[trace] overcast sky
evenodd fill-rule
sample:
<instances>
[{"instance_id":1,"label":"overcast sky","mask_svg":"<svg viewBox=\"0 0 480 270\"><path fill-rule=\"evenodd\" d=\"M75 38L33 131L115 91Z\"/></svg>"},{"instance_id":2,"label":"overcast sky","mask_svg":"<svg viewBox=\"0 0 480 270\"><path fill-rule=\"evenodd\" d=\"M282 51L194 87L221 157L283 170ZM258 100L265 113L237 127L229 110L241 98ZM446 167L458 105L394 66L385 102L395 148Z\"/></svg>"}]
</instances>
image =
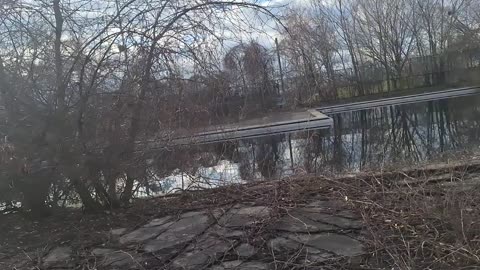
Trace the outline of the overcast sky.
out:
<instances>
[{"instance_id":1,"label":"overcast sky","mask_svg":"<svg viewBox=\"0 0 480 270\"><path fill-rule=\"evenodd\" d=\"M274 20L265 15L257 16L259 14L252 10L249 10L238 16L244 19L247 18L246 20L254 26L252 27L246 26L245 29L251 29L250 34L248 31L240 33L240 32L235 33L236 37L231 39L236 40L240 39L245 42L249 40L254 40L267 47L273 46L275 37L281 38L278 32L280 25ZM271 8L272 12L277 15L289 8L300 7L309 7L309 0L260 0L259 2L265 6Z\"/></svg>"}]
</instances>

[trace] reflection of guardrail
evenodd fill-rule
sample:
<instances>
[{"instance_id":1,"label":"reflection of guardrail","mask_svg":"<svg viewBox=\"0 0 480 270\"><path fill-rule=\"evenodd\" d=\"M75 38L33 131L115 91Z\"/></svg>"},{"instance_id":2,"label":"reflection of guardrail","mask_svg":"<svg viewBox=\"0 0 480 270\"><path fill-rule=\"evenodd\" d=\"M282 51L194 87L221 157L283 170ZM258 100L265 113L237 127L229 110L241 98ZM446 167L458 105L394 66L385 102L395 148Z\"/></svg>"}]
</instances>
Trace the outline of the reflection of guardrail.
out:
<instances>
[{"instance_id":1,"label":"reflection of guardrail","mask_svg":"<svg viewBox=\"0 0 480 270\"><path fill-rule=\"evenodd\" d=\"M392 105L398 105L421 102L450 98L475 95L480 93L480 87L467 87L463 88L459 88L440 91L430 93L426 93L411 95L396 97L386 98L373 100L340 105L329 106L319 107L316 109L326 114L331 114L340 113L348 111L355 111L377 107L380 107Z\"/></svg>"}]
</instances>

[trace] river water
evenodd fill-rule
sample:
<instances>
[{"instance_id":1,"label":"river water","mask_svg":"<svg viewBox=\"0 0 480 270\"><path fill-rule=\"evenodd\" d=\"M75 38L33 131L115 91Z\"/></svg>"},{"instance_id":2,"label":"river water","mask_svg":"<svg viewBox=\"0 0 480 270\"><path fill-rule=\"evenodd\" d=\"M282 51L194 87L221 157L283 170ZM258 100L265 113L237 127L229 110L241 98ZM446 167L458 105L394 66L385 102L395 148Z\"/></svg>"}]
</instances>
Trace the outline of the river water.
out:
<instances>
[{"instance_id":1,"label":"river water","mask_svg":"<svg viewBox=\"0 0 480 270\"><path fill-rule=\"evenodd\" d=\"M402 105L390 106L329 115L334 119L334 126L329 130L309 131L274 135L260 138L208 145L172 150L178 163L168 165L176 168L170 171L169 175L157 176L149 187L154 192L170 192L181 189L209 188L234 183L242 183L259 179L276 179L302 173L329 175L370 170L377 170L392 167L404 167L409 165L473 154L479 150L480 142L480 95ZM138 191L142 194L150 194L150 190L142 188Z\"/></svg>"}]
</instances>

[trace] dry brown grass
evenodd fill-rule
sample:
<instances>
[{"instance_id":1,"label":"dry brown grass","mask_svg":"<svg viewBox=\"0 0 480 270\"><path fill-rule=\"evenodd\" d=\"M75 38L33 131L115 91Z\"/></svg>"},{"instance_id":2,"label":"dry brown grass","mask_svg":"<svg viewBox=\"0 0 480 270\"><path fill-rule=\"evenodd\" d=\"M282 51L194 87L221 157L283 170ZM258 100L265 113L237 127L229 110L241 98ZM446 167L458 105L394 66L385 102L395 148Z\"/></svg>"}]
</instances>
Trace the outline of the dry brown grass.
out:
<instances>
[{"instance_id":1,"label":"dry brown grass","mask_svg":"<svg viewBox=\"0 0 480 270\"><path fill-rule=\"evenodd\" d=\"M369 253L362 262L353 265L347 260L328 261L321 265L310 265L299 263L301 259L297 253L287 258L271 258L267 251L258 258L278 262L277 269L463 269L480 269L480 234L480 164L470 162L466 164L449 164L440 166L436 165L425 168L377 173L366 173L343 177L332 178L312 176L301 176L277 181L257 182L246 185L237 185L208 190L191 192L136 202L132 208L106 214L93 216L74 212L68 214L69 218L65 220L65 215L51 218L39 223L31 222L11 216L8 223L2 222L12 234L3 240L4 248L0 249L0 255L5 254L4 260L13 255L10 251L17 249L29 253L47 246L54 246L66 241L72 245L79 247L91 247L103 240L99 235L112 228L124 227L133 228L155 217L195 210L225 207L240 203L245 204L266 205L272 209L271 219L250 230L248 242L258 247L265 245L269 238L270 228L268 224L291 209L315 200L330 200L338 202L339 209L348 207L361 217L365 225L361 239L366 242ZM77 229L75 234L64 233L66 227ZM88 238L86 232L91 234L92 228L98 233ZM30 247L27 240L34 240L35 245ZM22 226L21 230L12 230L18 226ZM7 217L2 217L2 221L7 221ZM16 234L29 231L20 235Z\"/></svg>"},{"instance_id":2,"label":"dry brown grass","mask_svg":"<svg viewBox=\"0 0 480 270\"><path fill-rule=\"evenodd\" d=\"M348 207L359 215L365 224L362 239L367 244L368 254L361 263L352 264L347 260L328 261L321 265L298 264L298 254L292 257L286 258L277 265L277 269L480 269L480 165L472 161L465 163L433 165L422 168L376 173L334 178L302 176L298 178L255 185L255 194L251 192L252 186L242 191L248 193L251 200L276 207L280 213L285 209L318 199L340 201L339 208Z\"/></svg>"},{"instance_id":3,"label":"dry brown grass","mask_svg":"<svg viewBox=\"0 0 480 270\"><path fill-rule=\"evenodd\" d=\"M343 177L332 178L312 176L299 176L289 179L227 187L217 190L215 197L210 191L196 193L196 197L201 200L208 198L227 203L243 203L247 202L260 205L267 205L272 208L274 215L269 222L275 222L275 216L280 216L288 209L296 207L313 200L330 200L340 202L339 208L348 207L361 217L365 225L362 237L367 244L368 254L361 263L352 264L346 260L328 261L321 265L309 265L299 263L299 254L294 254L290 257L281 259L276 256L277 269L463 269L480 269L480 163L471 161L460 163L436 164L420 168L374 173L366 173ZM265 239L268 234L268 226L263 225L250 235L254 239Z\"/></svg>"},{"instance_id":4,"label":"dry brown grass","mask_svg":"<svg viewBox=\"0 0 480 270\"><path fill-rule=\"evenodd\" d=\"M477 164L447 166L430 170L415 170L396 172L329 181L334 182L337 187L334 192L345 199L350 207L361 214L366 229L365 240L367 241L371 256L365 262L365 266L376 269L479 269L480 263L480 177Z\"/></svg>"}]
</instances>

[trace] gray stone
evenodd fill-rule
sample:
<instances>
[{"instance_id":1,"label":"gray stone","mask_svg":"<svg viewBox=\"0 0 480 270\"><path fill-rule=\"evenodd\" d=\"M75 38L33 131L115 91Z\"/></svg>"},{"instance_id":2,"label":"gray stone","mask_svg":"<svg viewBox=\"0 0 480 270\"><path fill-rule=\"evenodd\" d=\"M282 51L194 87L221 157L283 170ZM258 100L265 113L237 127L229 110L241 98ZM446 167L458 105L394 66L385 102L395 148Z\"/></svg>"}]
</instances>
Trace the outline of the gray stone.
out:
<instances>
[{"instance_id":1,"label":"gray stone","mask_svg":"<svg viewBox=\"0 0 480 270\"><path fill-rule=\"evenodd\" d=\"M233 243L231 243L224 239L219 238L214 235L207 233L201 237L196 241L188 246L185 251L174 260L172 264L175 269L200 269L205 266L213 262L220 256L232 248Z\"/></svg>"},{"instance_id":2,"label":"gray stone","mask_svg":"<svg viewBox=\"0 0 480 270\"><path fill-rule=\"evenodd\" d=\"M245 236L245 232L241 230L235 230L231 228L228 228L217 225L216 225L211 228L212 233L213 233L219 236L227 238L241 238Z\"/></svg>"},{"instance_id":3,"label":"gray stone","mask_svg":"<svg viewBox=\"0 0 480 270\"><path fill-rule=\"evenodd\" d=\"M174 222L168 222L159 226L151 227L143 227L136 230L127 234L122 236L119 240L120 244L140 243L157 236L169 228Z\"/></svg>"},{"instance_id":4,"label":"gray stone","mask_svg":"<svg viewBox=\"0 0 480 270\"><path fill-rule=\"evenodd\" d=\"M302 248L302 244L301 244L294 240L282 237L278 237L269 241L269 248L273 250L275 252L282 252L296 251Z\"/></svg>"},{"instance_id":5,"label":"gray stone","mask_svg":"<svg viewBox=\"0 0 480 270\"><path fill-rule=\"evenodd\" d=\"M264 206L254 206L250 207L242 207L234 211L234 213L238 215L242 215L258 217L263 217L268 216L270 210L268 207Z\"/></svg>"},{"instance_id":6,"label":"gray stone","mask_svg":"<svg viewBox=\"0 0 480 270\"><path fill-rule=\"evenodd\" d=\"M318 200L320 201L315 201L308 204L307 207L311 207L318 208L322 209L323 211L328 210L332 210L338 208L339 204L339 203L334 201L330 201Z\"/></svg>"},{"instance_id":7,"label":"gray stone","mask_svg":"<svg viewBox=\"0 0 480 270\"><path fill-rule=\"evenodd\" d=\"M250 257L256 254L256 250L255 247L247 243L244 243L237 247L235 250L239 257Z\"/></svg>"},{"instance_id":8,"label":"gray stone","mask_svg":"<svg viewBox=\"0 0 480 270\"><path fill-rule=\"evenodd\" d=\"M294 240L307 246L313 247L322 250L328 251L340 256L347 256L351 257L360 255L364 254L364 247L362 243L350 237L343 235L331 233L324 234L316 234L312 235L302 234L295 234L288 235L288 239Z\"/></svg>"},{"instance_id":9,"label":"gray stone","mask_svg":"<svg viewBox=\"0 0 480 270\"><path fill-rule=\"evenodd\" d=\"M95 256L102 256L106 254L112 253L116 250L104 248L96 248L91 251L91 253Z\"/></svg>"},{"instance_id":10,"label":"gray stone","mask_svg":"<svg viewBox=\"0 0 480 270\"><path fill-rule=\"evenodd\" d=\"M240 265L240 266L234 269L239 270L265 270L269 269L269 268L268 264L260 262L248 262Z\"/></svg>"},{"instance_id":11,"label":"gray stone","mask_svg":"<svg viewBox=\"0 0 480 270\"><path fill-rule=\"evenodd\" d=\"M160 226L166 223L172 219L172 217L170 216L165 216L165 217L154 219L147 224L142 227L147 228L153 227Z\"/></svg>"},{"instance_id":12,"label":"gray stone","mask_svg":"<svg viewBox=\"0 0 480 270\"><path fill-rule=\"evenodd\" d=\"M270 212L270 208L264 206L260 206L246 207L237 206L228 212L219 220L219 224L223 226L230 227L243 227L250 226L269 218Z\"/></svg>"},{"instance_id":13,"label":"gray stone","mask_svg":"<svg viewBox=\"0 0 480 270\"><path fill-rule=\"evenodd\" d=\"M244 261L237 260L235 261L229 261L222 263L222 266L228 269L229 268L234 268L240 266L243 262Z\"/></svg>"},{"instance_id":14,"label":"gray stone","mask_svg":"<svg viewBox=\"0 0 480 270\"><path fill-rule=\"evenodd\" d=\"M274 228L278 230L299 233L313 233L331 231L342 229L360 229L362 226L361 222L357 220L331 214L321 213L321 209L317 208L302 208L298 209L290 210L289 214L281 218L278 222L274 224Z\"/></svg>"},{"instance_id":15,"label":"gray stone","mask_svg":"<svg viewBox=\"0 0 480 270\"><path fill-rule=\"evenodd\" d=\"M243 262L244 261L236 260L234 261L228 261L224 262L219 265L214 266L209 269L212 270L221 270L232 269L236 269L236 267L240 266Z\"/></svg>"},{"instance_id":16,"label":"gray stone","mask_svg":"<svg viewBox=\"0 0 480 270\"><path fill-rule=\"evenodd\" d=\"M212 267L211 270L268 270L269 268L268 264L267 264L260 262L245 262L238 260L234 261L227 261L222 263L222 264L215 266Z\"/></svg>"},{"instance_id":17,"label":"gray stone","mask_svg":"<svg viewBox=\"0 0 480 270\"><path fill-rule=\"evenodd\" d=\"M200 269L204 266L214 261L216 259L211 257L207 254L203 252L184 252L173 262L172 269L192 270L196 269Z\"/></svg>"},{"instance_id":18,"label":"gray stone","mask_svg":"<svg viewBox=\"0 0 480 270\"><path fill-rule=\"evenodd\" d=\"M47 267L55 266L60 265L67 265L71 258L72 253L72 249L69 247L57 247L50 251L43 259L44 266Z\"/></svg>"},{"instance_id":19,"label":"gray stone","mask_svg":"<svg viewBox=\"0 0 480 270\"><path fill-rule=\"evenodd\" d=\"M133 253L133 254L128 253L124 251L109 249L101 248L97 248L92 250L92 254L98 257L102 257L102 259L99 263L99 265L104 266L108 266L125 267L129 265L139 264L139 259L137 254Z\"/></svg>"},{"instance_id":20,"label":"gray stone","mask_svg":"<svg viewBox=\"0 0 480 270\"><path fill-rule=\"evenodd\" d=\"M269 246L272 251L277 253L281 256L286 254L297 253L300 255L299 250L304 255L303 259L303 263L308 264L316 263L320 263L332 258L332 255L327 252L323 250L320 250L314 247L309 246L305 246L304 244L288 238L287 239L288 235L284 235L284 237L278 237L269 241Z\"/></svg>"},{"instance_id":21,"label":"gray stone","mask_svg":"<svg viewBox=\"0 0 480 270\"><path fill-rule=\"evenodd\" d=\"M126 228L117 228L119 229L114 229L110 230L109 234L114 237L119 237L124 234L127 230Z\"/></svg>"},{"instance_id":22,"label":"gray stone","mask_svg":"<svg viewBox=\"0 0 480 270\"><path fill-rule=\"evenodd\" d=\"M352 219L357 220L357 221L361 219L356 215L350 211L348 210L342 210L338 212L337 211L336 215L339 216Z\"/></svg>"},{"instance_id":23,"label":"gray stone","mask_svg":"<svg viewBox=\"0 0 480 270\"><path fill-rule=\"evenodd\" d=\"M202 212L194 215L187 215L183 218L175 222L169 226L167 230L160 234L159 236L152 240L148 241L144 247L144 250L148 252L157 252L167 250L186 243L190 241L195 237L206 230L212 223L212 221L209 216L205 213ZM157 226L152 228L158 228Z\"/></svg>"},{"instance_id":24,"label":"gray stone","mask_svg":"<svg viewBox=\"0 0 480 270\"><path fill-rule=\"evenodd\" d=\"M306 252L305 258L303 259L303 263L309 265L307 264L321 263L326 261L332 258L333 256L329 254L325 253L320 253L314 254ZM311 250L312 249L308 250L311 251Z\"/></svg>"},{"instance_id":25,"label":"gray stone","mask_svg":"<svg viewBox=\"0 0 480 270\"><path fill-rule=\"evenodd\" d=\"M308 233L308 232L312 233L326 231L332 231L338 228L334 226L314 221L302 215L297 215L293 216L289 215L281 218L278 222L273 225L276 230L292 232L299 233Z\"/></svg>"},{"instance_id":26,"label":"gray stone","mask_svg":"<svg viewBox=\"0 0 480 270\"><path fill-rule=\"evenodd\" d=\"M31 265L32 261L25 258L31 257L29 258L34 258L39 255L38 254L38 250L35 250L35 251L28 252L30 251L21 252L17 252L17 254L11 254L12 256L6 255L8 254L3 254L4 256L0 258L0 269L11 270L34 270L32 269L38 270L39 268L36 269ZM45 268L40 268L43 269Z\"/></svg>"},{"instance_id":27,"label":"gray stone","mask_svg":"<svg viewBox=\"0 0 480 270\"><path fill-rule=\"evenodd\" d=\"M202 215L206 215L207 213L203 211L190 211L192 212L187 212L182 214L181 217L182 218L186 218Z\"/></svg>"},{"instance_id":28,"label":"gray stone","mask_svg":"<svg viewBox=\"0 0 480 270\"><path fill-rule=\"evenodd\" d=\"M319 222L327 224L336 226L343 229L361 229L362 227L362 223L358 220L340 216L321 213L304 212L303 215L306 216L310 219Z\"/></svg>"}]
</instances>

